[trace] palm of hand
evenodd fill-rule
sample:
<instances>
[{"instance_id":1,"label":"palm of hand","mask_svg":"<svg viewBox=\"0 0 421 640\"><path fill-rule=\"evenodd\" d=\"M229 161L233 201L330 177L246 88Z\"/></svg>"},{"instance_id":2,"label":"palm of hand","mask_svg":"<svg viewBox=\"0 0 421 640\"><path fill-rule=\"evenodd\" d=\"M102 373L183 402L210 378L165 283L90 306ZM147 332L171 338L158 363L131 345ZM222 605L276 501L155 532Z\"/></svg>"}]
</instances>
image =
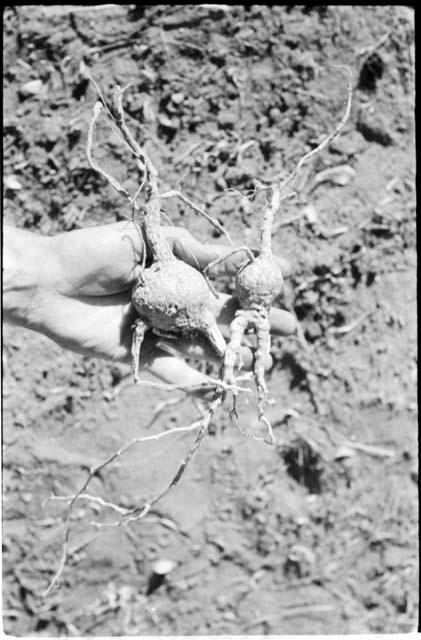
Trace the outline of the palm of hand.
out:
<instances>
[{"instance_id":1,"label":"palm of hand","mask_svg":"<svg viewBox=\"0 0 421 640\"><path fill-rule=\"evenodd\" d=\"M132 336L132 328L136 315L131 303L131 292L136 280L136 268L142 256L143 247L141 240L131 224L124 222L57 235L51 239L49 256L43 268L45 284L37 297L44 332L64 347L87 355L118 361L129 362ZM190 367L182 360L166 355L156 347L157 338L148 332L141 353L141 364L148 367L151 372L170 382L179 381L180 377L194 384L202 384L206 378ZM172 227L166 229L168 241L176 256L195 266L202 268L226 252L228 247L213 245L203 245L185 230ZM201 359L216 359L212 349L202 337L193 340L180 337L170 345L184 355ZM227 336L230 323L237 307L236 302L227 296L214 299L214 312L223 333ZM275 333L288 334L295 323L287 312L275 311L274 327ZM251 352L246 350L245 361L251 361ZM235 271L237 265L231 264L226 271Z\"/></svg>"}]
</instances>

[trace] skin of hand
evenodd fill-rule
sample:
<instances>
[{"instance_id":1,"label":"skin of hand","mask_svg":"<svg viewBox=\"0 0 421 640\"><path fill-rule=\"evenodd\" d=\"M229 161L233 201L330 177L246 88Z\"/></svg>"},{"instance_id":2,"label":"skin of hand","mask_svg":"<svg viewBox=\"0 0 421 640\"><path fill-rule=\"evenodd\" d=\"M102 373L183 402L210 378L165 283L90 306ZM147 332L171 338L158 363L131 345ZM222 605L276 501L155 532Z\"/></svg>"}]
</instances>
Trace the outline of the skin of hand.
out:
<instances>
[{"instance_id":1,"label":"skin of hand","mask_svg":"<svg viewBox=\"0 0 421 640\"><path fill-rule=\"evenodd\" d=\"M132 288L137 281L136 273L142 260L145 243L132 223L124 221L116 223L62 233L51 237L43 236L5 225L4 233L3 313L6 321L40 332L65 348L89 356L129 363L133 327L136 315L131 303ZM141 349L140 366L167 383L181 383L187 386L211 386L207 377L187 364L183 358L218 361L212 348L202 336L165 341L148 331ZM229 254L231 248L224 245L201 243L185 229L174 227L163 227L165 236L176 257L200 269L217 259ZM225 338L229 338L229 325L238 307L236 299L220 293L218 299L211 294L212 308ZM270 316L273 335L288 335L296 331L296 319L287 311L273 309ZM246 256L238 253L222 262L217 271L234 275ZM252 350L244 346L241 355L245 368L250 368L253 361ZM285 277L291 272L288 261L278 259Z\"/></svg>"}]
</instances>

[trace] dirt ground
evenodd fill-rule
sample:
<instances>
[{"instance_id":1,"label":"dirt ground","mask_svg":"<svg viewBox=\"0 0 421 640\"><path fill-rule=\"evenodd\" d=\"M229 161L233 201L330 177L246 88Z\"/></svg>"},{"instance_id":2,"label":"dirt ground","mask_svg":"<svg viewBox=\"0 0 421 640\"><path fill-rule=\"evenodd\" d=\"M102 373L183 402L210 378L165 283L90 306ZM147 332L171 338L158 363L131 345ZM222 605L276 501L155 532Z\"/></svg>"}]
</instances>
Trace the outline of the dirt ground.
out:
<instances>
[{"instance_id":1,"label":"dirt ground","mask_svg":"<svg viewBox=\"0 0 421 640\"><path fill-rule=\"evenodd\" d=\"M88 166L85 156L86 132L97 93L79 70L82 59L106 94L115 83L132 86L125 93L130 125L160 171L162 191L174 188L180 179L183 190L219 219L238 244L256 245L259 221L240 194L279 172L292 170L299 158L336 125L346 106L346 81L334 64L346 64L352 69L354 92L351 117L340 137L302 172L296 200L286 203L275 226L274 248L295 266L282 305L293 305L307 340L307 352L295 337L274 340L269 385L275 403L269 410L278 442L274 447L244 439L230 422L227 410L220 413L182 482L145 520L126 528L95 528L92 520L111 521L114 515L80 500L72 522L69 559L60 588L44 600L40 597L58 566L64 527L65 504L45 501L53 492L67 496L77 490L90 468L135 436L190 423L195 410L190 399L168 410L148 428L157 405L169 397L167 392L131 385L130 368L68 353L43 336L4 326L3 387L3 621L5 633L17 636L139 635L396 633L415 630L418 616L417 398L416 391L417 354L414 111L414 15L409 6L168 6L104 5L96 9L60 5L4 9L4 182L5 222L47 234L124 219L128 207ZM91 492L126 506L136 505L166 485L192 438L182 434L132 451L93 480ZM138 188L137 175L124 150L105 126L99 129L99 156L132 193ZM174 202L164 210L174 224L186 227L203 240L217 239L212 226ZM170 559L176 566L159 585L150 577L155 560ZM256 429L255 406L241 405L242 425ZM232 283L220 280L216 287L231 292Z\"/></svg>"}]
</instances>

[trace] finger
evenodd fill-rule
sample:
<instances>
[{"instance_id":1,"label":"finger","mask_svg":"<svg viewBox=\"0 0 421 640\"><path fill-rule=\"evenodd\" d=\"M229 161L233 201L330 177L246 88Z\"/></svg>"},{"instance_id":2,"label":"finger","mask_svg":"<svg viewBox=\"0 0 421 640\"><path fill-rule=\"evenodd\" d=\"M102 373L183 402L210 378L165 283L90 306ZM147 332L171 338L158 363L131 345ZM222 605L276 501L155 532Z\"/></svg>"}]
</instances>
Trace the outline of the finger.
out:
<instances>
[{"instance_id":1,"label":"finger","mask_svg":"<svg viewBox=\"0 0 421 640\"><path fill-rule=\"evenodd\" d=\"M213 312L225 338L229 336L229 327L233 319L236 312L239 308L238 300L234 297L223 294L219 294L218 298L212 297L211 302ZM271 331L274 335L285 336L290 335L295 333L297 324L295 316L289 312L278 308L271 308L269 314L269 318L271 325Z\"/></svg>"},{"instance_id":2,"label":"finger","mask_svg":"<svg viewBox=\"0 0 421 640\"><path fill-rule=\"evenodd\" d=\"M202 270L213 262L220 261L211 268L211 275L234 275L239 269L248 259L248 255L246 250L238 250L242 247L231 247L226 245L209 243L202 243L186 230L178 227L163 227L166 238L176 256L196 268ZM289 261L281 257L275 257L275 259L281 269L284 278L290 277L293 270ZM257 257L258 251L253 249L252 253Z\"/></svg>"},{"instance_id":3,"label":"finger","mask_svg":"<svg viewBox=\"0 0 421 640\"><path fill-rule=\"evenodd\" d=\"M185 229L174 227L163 227L163 231L170 246L176 256L180 259L200 270L203 270L210 263L217 259L222 258L232 251L230 246L219 244L203 243L196 238L189 232Z\"/></svg>"},{"instance_id":4,"label":"finger","mask_svg":"<svg viewBox=\"0 0 421 640\"><path fill-rule=\"evenodd\" d=\"M159 340L156 346L176 357L187 358L193 360L212 362L216 364L221 364L221 360L207 340L201 337L195 339L194 342L184 338L173 341L165 340ZM244 370L249 371L253 368L254 356L252 349L246 346L242 346L239 355L239 362ZM267 370L271 367L272 363L270 355L265 364Z\"/></svg>"},{"instance_id":5,"label":"finger","mask_svg":"<svg viewBox=\"0 0 421 640\"><path fill-rule=\"evenodd\" d=\"M150 356L147 362L142 362L141 368L147 371L164 383L178 385L188 392L200 396L212 395L215 389L215 384L209 377L190 366L184 361L161 351L156 349Z\"/></svg>"},{"instance_id":6,"label":"finger","mask_svg":"<svg viewBox=\"0 0 421 640\"><path fill-rule=\"evenodd\" d=\"M286 336L291 335L295 333L297 329L297 320L295 316L291 313L285 310L277 308L271 308L269 314L269 319L271 326L271 332L275 335L282 336Z\"/></svg>"}]
</instances>

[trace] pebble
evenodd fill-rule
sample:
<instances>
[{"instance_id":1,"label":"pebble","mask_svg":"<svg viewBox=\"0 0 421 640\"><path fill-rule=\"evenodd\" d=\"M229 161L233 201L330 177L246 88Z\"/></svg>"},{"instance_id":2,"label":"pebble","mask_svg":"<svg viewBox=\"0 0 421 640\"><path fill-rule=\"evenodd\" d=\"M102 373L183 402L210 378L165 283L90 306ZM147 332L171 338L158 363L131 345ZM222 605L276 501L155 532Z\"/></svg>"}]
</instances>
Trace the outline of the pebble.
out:
<instances>
[{"instance_id":1,"label":"pebble","mask_svg":"<svg viewBox=\"0 0 421 640\"><path fill-rule=\"evenodd\" d=\"M171 98L172 102L176 105L180 105L184 100L184 94L180 92L172 94Z\"/></svg>"},{"instance_id":2,"label":"pebble","mask_svg":"<svg viewBox=\"0 0 421 640\"><path fill-rule=\"evenodd\" d=\"M38 79L27 82L22 85L20 89L21 94L25 96L36 95L40 94L43 91L44 87L42 80Z\"/></svg>"},{"instance_id":3,"label":"pebble","mask_svg":"<svg viewBox=\"0 0 421 640\"><path fill-rule=\"evenodd\" d=\"M170 120L166 115L160 114L158 116L158 121L161 126L167 129L171 129L174 130L178 129L179 125L179 121L175 118L176 119Z\"/></svg>"},{"instance_id":4,"label":"pebble","mask_svg":"<svg viewBox=\"0 0 421 640\"><path fill-rule=\"evenodd\" d=\"M364 137L369 142L375 142L383 146L391 146L394 142L394 137L388 132L389 126L382 114L370 113L368 109L360 109L357 120L357 129Z\"/></svg>"},{"instance_id":5,"label":"pebble","mask_svg":"<svg viewBox=\"0 0 421 640\"><path fill-rule=\"evenodd\" d=\"M152 569L154 574L159 575L166 575L172 571L176 566L176 562L166 559L160 559L153 564Z\"/></svg>"},{"instance_id":6,"label":"pebble","mask_svg":"<svg viewBox=\"0 0 421 640\"><path fill-rule=\"evenodd\" d=\"M14 175L9 175L11 176L5 176L4 179L4 186L8 189L13 191L22 189L22 185L19 181Z\"/></svg>"},{"instance_id":7,"label":"pebble","mask_svg":"<svg viewBox=\"0 0 421 640\"><path fill-rule=\"evenodd\" d=\"M236 614L232 611L227 611L222 614L223 619L227 621L235 621L236 619Z\"/></svg>"}]
</instances>

